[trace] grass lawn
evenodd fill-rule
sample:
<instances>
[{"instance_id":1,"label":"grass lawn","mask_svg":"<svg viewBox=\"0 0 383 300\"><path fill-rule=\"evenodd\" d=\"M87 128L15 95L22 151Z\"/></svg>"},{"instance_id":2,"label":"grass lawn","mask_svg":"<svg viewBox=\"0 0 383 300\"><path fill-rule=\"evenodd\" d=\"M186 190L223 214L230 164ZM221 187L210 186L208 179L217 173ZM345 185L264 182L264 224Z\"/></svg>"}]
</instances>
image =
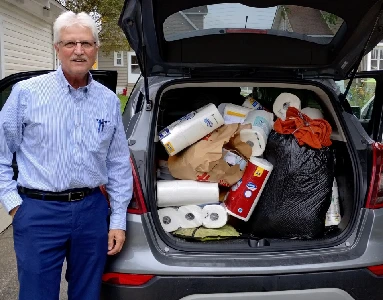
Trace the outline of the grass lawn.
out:
<instances>
[{"instance_id":1,"label":"grass lawn","mask_svg":"<svg viewBox=\"0 0 383 300\"><path fill-rule=\"evenodd\" d=\"M121 106L121 112L123 112L125 107L128 100L128 96L120 95L118 95L119 100L120 98Z\"/></svg>"}]
</instances>

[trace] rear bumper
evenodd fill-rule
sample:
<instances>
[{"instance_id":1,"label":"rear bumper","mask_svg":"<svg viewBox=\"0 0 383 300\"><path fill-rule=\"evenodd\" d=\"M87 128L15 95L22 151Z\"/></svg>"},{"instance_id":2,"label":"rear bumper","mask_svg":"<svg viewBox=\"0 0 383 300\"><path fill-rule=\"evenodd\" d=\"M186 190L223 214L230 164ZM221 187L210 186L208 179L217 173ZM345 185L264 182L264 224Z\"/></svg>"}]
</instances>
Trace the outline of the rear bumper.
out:
<instances>
[{"instance_id":1,"label":"rear bumper","mask_svg":"<svg viewBox=\"0 0 383 300\"><path fill-rule=\"evenodd\" d=\"M157 276L144 285L137 287L102 284L101 300L152 300L156 299L179 300L198 300L222 299L243 300L301 300L305 299L360 300L374 300L382 299L383 291L383 277L377 277L366 269L357 269L353 270L327 272L281 275L251 276L191 276ZM221 295L229 292L229 295Z\"/></svg>"}]
</instances>

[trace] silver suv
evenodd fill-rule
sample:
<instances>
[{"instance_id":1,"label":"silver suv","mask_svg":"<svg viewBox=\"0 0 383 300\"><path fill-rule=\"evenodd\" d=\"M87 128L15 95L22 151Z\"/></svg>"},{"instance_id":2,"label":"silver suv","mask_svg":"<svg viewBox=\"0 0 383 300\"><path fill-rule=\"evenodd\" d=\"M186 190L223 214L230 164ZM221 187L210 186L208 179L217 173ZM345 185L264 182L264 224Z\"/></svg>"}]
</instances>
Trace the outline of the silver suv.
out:
<instances>
[{"instance_id":1,"label":"silver suv","mask_svg":"<svg viewBox=\"0 0 383 300\"><path fill-rule=\"evenodd\" d=\"M383 147L380 143L382 127L382 103L374 102L372 116L368 126L363 127L353 114L346 96L352 82L368 77L376 80L375 100L383 91L383 73L378 71L360 74L355 74L361 60L383 37L382 1L249 1L232 2L196 1L128 0L125 4L119 22L139 60L142 76L133 90L123 116L135 174L135 198L128 212L127 243L122 252L109 260L105 271L101 299L205 299L381 299L383 288L383 207L381 179ZM342 222L314 239L280 239L243 234L239 237L215 241L202 241L177 237L163 230L157 211L158 160L167 159L168 155L158 139L158 132L176 120L207 104L233 103L241 105L243 101L243 90L251 91L266 109L272 109L275 93L294 90L308 106L319 108L332 126L332 148L335 154L335 177L338 183ZM346 92L341 94L335 81L346 80Z\"/></svg>"}]
</instances>

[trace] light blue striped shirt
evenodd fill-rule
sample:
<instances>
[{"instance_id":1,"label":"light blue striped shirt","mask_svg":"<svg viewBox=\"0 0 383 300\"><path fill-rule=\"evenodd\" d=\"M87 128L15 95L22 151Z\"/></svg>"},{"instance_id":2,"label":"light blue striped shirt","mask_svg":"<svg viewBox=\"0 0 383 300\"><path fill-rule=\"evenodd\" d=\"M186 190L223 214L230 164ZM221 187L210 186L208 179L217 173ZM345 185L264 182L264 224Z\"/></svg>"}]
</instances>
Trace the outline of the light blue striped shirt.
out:
<instances>
[{"instance_id":1,"label":"light blue striped shirt","mask_svg":"<svg viewBox=\"0 0 383 300\"><path fill-rule=\"evenodd\" d=\"M105 184L110 199L112 211L110 229L126 229L126 210L132 196L132 175L129 150L122 122L119 99L114 93L93 79L89 73L89 84L76 90L70 86L60 68L54 72L22 81L15 85L6 103L0 113L0 201L8 212L23 202L17 191L17 185L33 189L56 192L74 188L95 187ZM16 154L19 172L17 182L13 181L12 158L14 151Z\"/></svg>"}]
</instances>

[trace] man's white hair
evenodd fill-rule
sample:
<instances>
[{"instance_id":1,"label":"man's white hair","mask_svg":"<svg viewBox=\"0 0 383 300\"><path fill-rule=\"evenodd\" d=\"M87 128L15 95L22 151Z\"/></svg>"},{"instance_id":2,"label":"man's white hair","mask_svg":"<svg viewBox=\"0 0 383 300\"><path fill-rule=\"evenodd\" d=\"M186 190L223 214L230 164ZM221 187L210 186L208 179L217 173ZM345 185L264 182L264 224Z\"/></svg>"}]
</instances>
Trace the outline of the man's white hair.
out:
<instances>
[{"instance_id":1,"label":"man's white hair","mask_svg":"<svg viewBox=\"0 0 383 300\"><path fill-rule=\"evenodd\" d=\"M91 16L85 12L81 12L77 14L71 11L66 11L59 16L55 21L53 26L54 36L54 44L60 43L60 36L61 30L74 25L79 25L91 29L95 41L97 45L100 45L99 41L97 25Z\"/></svg>"}]
</instances>

